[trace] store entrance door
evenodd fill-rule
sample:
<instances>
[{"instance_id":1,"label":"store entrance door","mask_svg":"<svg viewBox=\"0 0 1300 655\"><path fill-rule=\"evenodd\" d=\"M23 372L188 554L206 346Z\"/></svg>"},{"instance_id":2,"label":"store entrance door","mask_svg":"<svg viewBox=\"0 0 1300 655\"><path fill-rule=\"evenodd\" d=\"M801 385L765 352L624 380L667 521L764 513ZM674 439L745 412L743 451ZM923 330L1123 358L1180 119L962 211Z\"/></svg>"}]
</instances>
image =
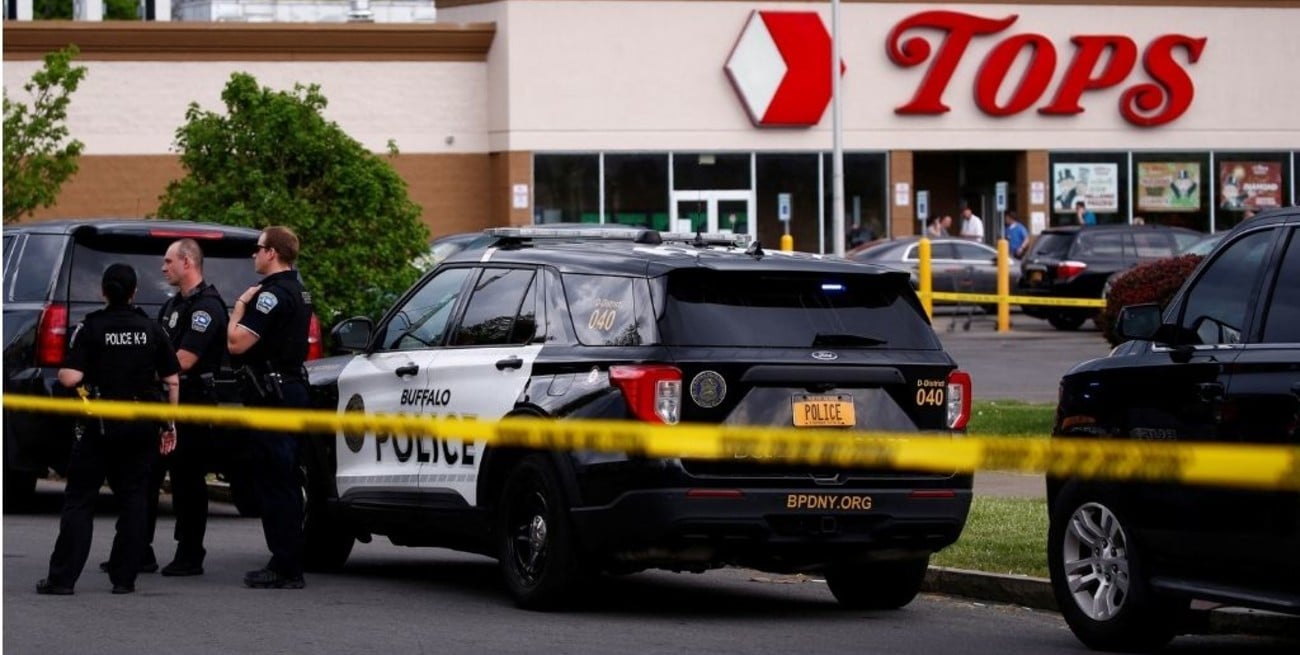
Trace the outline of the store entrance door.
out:
<instances>
[{"instance_id":1,"label":"store entrance door","mask_svg":"<svg viewBox=\"0 0 1300 655\"><path fill-rule=\"evenodd\" d=\"M670 209L672 230L678 232L692 232L746 234L753 238L757 237L756 221L754 216L755 202L753 192L748 190L705 190L701 191L673 191Z\"/></svg>"}]
</instances>

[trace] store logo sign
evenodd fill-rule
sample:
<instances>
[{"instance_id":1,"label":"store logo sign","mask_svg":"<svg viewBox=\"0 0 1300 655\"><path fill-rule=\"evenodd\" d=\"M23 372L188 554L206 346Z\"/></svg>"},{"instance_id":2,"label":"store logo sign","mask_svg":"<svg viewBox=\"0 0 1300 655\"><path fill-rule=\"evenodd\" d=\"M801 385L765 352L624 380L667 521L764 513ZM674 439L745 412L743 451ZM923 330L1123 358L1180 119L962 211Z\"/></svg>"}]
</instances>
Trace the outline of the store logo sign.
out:
<instances>
[{"instance_id":1,"label":"store logo sign","mask_svg":"<svg viewBox=\"0 0 1300 655\"><path fill-rule=\"evenodd\" d=\"M832 46L831 37L816 12L755 11L751 15L724 67L755 126L811 126L819 123L831 98L832 79L829 73ZM841 61L841 76L845 68Z\"/></svg>"},{"instance_id":2,"label":"store logo sign","mask_svg":"<svg viewBox=\"0 0 1300 655\"><path fill-rule=\"evenodd\" d=\"M1056 74L1058 51L1048 37L1035 33L1012 34L997 42L979 65L974 92L974 104L985 114L998 117L1016 115L1038 104L1039 114L1065 116L1085 112L1081 101L1087 93L1111 88L1127 83L1139 60L1139 48L1132 38L1118 34L1072 35L1073 54L1048 103L1039 105ZM885 44L889 59L898 66L908 68L931 62L912 100L894 110L899 114L938 115L951 110L942 97L969 44L974 40L1003 32L1018 20L1018 14L997 20L954 11L927 11L910 16L894 26ZM1135 126L1152 127L1167 124L1186 112L1194 99L1195 86L1186 68L1198 61L1208 39L1177 34L1156 36L1141 52L1141 64L1150 80L1128 84L1121 94L1118 109L1123 118ZM936 48L921 35L903 40L903 34L913 29L938 31L942 35ZM1031 55L1019 80L1008 79L1010 70L1024 51ZM1015 86L1009 96L998 99L1003 88Z\"/></svg>"}]
</instances>

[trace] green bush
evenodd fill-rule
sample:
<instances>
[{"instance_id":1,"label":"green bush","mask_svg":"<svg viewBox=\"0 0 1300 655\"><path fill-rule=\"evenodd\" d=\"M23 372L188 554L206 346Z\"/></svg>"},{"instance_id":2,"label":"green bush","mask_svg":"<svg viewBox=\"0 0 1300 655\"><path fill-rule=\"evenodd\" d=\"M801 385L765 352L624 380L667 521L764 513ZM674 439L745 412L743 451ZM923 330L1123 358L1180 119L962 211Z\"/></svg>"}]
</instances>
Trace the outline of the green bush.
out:
<instances>
[{"instance_id":1,"label":"green bush","mask_svg":"<svg viewBox=\"0 0 1300 655\"><path fill-rule=\"evenodd\" d=\"M1189 254L1145 263L1137 266L1114 279L1106 296L1106 304L1097 321L1103 335L1111 345L1117 345L1125 341L1115 330L1120 311L1124 306L1157 302L1162 309L1167 306L1186 279L1190 276L1202 259L1200 255Z\"/></svg>"}]
</instances>

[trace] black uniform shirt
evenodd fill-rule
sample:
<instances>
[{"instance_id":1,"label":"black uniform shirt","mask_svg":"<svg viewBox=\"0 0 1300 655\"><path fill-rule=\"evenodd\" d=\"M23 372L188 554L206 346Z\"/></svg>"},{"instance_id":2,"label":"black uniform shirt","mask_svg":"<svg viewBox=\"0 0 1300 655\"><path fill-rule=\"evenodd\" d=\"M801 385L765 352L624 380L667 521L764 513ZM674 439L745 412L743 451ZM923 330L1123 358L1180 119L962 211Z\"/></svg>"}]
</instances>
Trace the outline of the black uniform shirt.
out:
<instances>
[{"instance_id":1,"label":"black uniform shirt","mask_svg":"<svg viewBox=\"0 0 1300 655\"><path fill-rule=\"evenodd\" d=\"M102 398L122 400L159 400L161 388L158 379L179 373L179 363L162 327L138 308L126 305L117 305L90 313L76 328L70 340L69 354L63 367L81 371L84 375L84 384L98 389Z\"/></svg>"},{"instance_id":2,"label":"black uniform shirt","mask_svg":"<svg viewBox=\"0 0 1300 655\"><path fill-rule=\"evenodd\" d=\"M255 299L246 305L240 324L260 338L240 359L259 370L270 369L294 379L301 377L302 366L306 358L308 345L308 331L312 308L310 295L299 281L297 271L289 270L267 276L261 282L261 288Z\"/></svg>"},{"instance_id":3,"label":"black uniform shirt","mask_svg":"<svg viewBox=\"0 0 1300 655\"><path fill-rule=\"evenodd\" d=\"M196 376L206 373L214 373L219 370L226 354L226 339L228 316L225 304L216 288L203 281L188 294L176 293L162 306L158 318L167 333L174 350L186 350L199 357L186 376Z\"/></svg>"}]
</instances>

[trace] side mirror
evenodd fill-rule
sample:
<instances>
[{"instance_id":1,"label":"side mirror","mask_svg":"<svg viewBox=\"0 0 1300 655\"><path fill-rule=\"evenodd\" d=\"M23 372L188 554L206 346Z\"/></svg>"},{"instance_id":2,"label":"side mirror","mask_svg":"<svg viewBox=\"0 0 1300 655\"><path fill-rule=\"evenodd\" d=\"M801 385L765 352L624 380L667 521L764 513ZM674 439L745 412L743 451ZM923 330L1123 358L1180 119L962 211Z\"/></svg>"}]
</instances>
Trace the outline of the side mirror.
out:
<instances>
[{"instance_id":1,"label":"side mirror","mask_svg":"<svg viewBox=\"0 0 1300 655\"><path fill-rule=\"evenodd\" d=\"M364 352L368 346L373 332L373 321L368 317L361 316L348 319L337 324L330 332L332 348L335 354Z\"/></svg>"},{"instance_id":2,"label":"side mirror","mask_svg":"<svg viewBox=\"0 0 1300 655\"><path fill-rule=\"evenodd\" d=\"M1123 307L1119 315L1117 330L1122 337L1129 340L1154 340L1160 331L1162 318L1160 306L1155 303L1148 303Z\"/></svg>"}]
</instances>

